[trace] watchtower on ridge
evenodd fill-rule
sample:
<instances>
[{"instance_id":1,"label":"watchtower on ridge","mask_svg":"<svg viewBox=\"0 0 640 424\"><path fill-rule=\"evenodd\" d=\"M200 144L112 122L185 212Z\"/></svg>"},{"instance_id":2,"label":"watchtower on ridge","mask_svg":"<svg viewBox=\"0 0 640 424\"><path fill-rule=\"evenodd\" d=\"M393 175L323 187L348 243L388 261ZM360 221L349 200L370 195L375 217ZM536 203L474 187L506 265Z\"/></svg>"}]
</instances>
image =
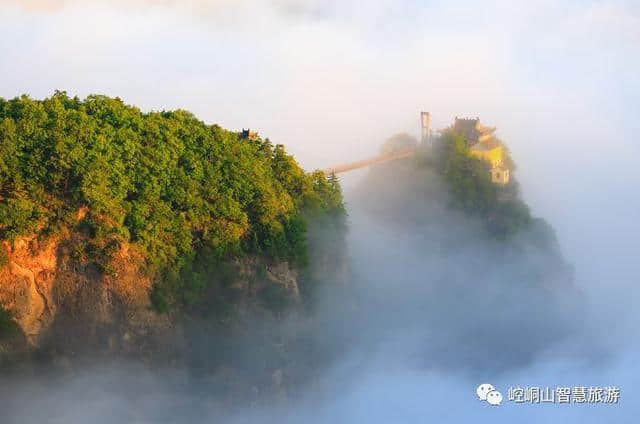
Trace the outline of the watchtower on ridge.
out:
<instances>
[{"instance_id":1,"label":"watchtower on ridge","mask_svg":"<svg viewBox=\"0 0 640 424\"><path fill-rule=\"evenodd\" d=\"M430 112L426 112L422 111L420 114L421 128L421 146L427 146L431 147L432 138L431 127L431 116Z\"/></svg>"}]
</instances>

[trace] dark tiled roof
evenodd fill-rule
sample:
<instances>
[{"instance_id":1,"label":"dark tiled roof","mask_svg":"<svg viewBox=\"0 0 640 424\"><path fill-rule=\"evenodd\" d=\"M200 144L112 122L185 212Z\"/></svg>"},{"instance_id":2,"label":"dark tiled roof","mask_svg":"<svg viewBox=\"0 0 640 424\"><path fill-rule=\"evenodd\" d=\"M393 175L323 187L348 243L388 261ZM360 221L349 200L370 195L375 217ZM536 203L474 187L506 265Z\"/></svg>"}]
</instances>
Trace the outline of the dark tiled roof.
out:
<instances>
[{"instance_id":1,"label":"dark tiled roof","mask_svg":"<svg viewBox=\"0 0 640 424\"><path fill-rule=\"evenodd\" d=\"M479 118L472 119L466 118L458 118L456 117L453 128L455 132L462 134L465 139L468 145L472 145L476 144L481 136L484 135L491 134L496 128L482 126L479 121Z\"/></svg>"},{"instance_id":2,"label":"dark tiled roof","mask_svg":"<svg viewBox=\"0 0 640 424\"><path fill-rule=\"evenodd\" d=\"M476 131L476 125L479 121L479 119L464 119L456 118L454 125L454 131L458 133L462 134L467 141L477 141L480 134Z\"/></svg>"}]
</instances>

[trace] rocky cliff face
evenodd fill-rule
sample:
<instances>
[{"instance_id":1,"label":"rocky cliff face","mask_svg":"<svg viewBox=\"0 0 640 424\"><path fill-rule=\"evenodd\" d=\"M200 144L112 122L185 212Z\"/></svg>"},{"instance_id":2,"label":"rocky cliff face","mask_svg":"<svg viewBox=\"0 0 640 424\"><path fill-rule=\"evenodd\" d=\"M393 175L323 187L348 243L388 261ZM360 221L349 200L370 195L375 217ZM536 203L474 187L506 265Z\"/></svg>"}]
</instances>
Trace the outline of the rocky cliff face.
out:
<instances>
[{"instance_id":1,"label":"rocky cliff face","mask_svg":"<svg viewBox=\"0 0 640 424\"><path fill-rule=\"evenodd\" d=\"M172 326L169 316L157 314L151 309L149 294L152 284L151 278L139 272L140 259L125 246L118 252L111 275L100 274L92 267L74 259L70 251L70 244L55 237L44 242L33 237L18 239L12 244L5 242L3 247L7 252L7 264L0 271L0 304L13 315L32 348L49 344L59 345L62 340L69 345L79 341L97 346L105 345L112 349L117 349L133 343L137 338L146 336L153 332L169 330Z\"/></svg>"},{"instance_id":2,"label":"rocky cliff face","mask_svg":"<svg viewBox=\"0 0 640 424\"><path fill-rule=\"evenodd\" d=\"M125 244L117 253L110 273L100 273L94 267L73 257L73 244L68 240L53 238L43 241L30 237L17 239L13 244L5 242L1 245L6 253L6 263L0 270L0 305L12 315L26 339L28 348L51 348L64 351L96 350L102 352L114 352L145 356L158 353L164 349L180 349L183 345L183 315L178 310L167 314L159 314L153 310L149 295L153 285L152 277L141 271L143 259ZM278 286L293 303L301 301L298 283L299 273L285 262L266 264L257 257L246 257L230 263L233 277L227 289L237 294L233 307L246 310L261 307L260 296L266 286ZM213 298L220 293L209 293Z\"/></svg>"},{"instance_id":3,"label":"rocky cliff face","mask_svg":"<svg viewBox=\"0 0 640 424\"><path fill-rule=\"evenodd\" d=\"M154 278L141 271L143 258L125 245L117 253L109 272L104 274L74 256L74 243L67 238L53 238L43 241L30 237L2 244L5 260L0 270L0 305L13 316L21 332L13 337L0 337L0 373L24 378L50 372L71 375L89 366L128 359L165 371L170 369L193 372L194 384L202 385L213 393L228 394L226 403L287 402L295 385L312 377L317 366L308 339L310 321L304 312L301 271L286 262L276 262L253 256L245 256L225 264L225 281L212 286L198 306L191 309L184 308L167 313L157 313L152 307L150 296ZM321 255L327 264L333 262L324 251ZM320 272L315 265L310 274Z\"/></svg>"}]
</instances>

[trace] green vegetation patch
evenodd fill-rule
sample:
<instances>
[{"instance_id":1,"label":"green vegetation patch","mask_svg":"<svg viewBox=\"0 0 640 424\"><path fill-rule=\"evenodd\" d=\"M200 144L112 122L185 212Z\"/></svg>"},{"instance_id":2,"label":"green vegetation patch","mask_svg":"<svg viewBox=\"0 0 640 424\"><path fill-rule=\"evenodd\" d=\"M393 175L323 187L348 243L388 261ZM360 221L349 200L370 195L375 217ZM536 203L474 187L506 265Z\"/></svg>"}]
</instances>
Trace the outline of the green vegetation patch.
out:
<instances>
[{"instance_id":1,"label":"green vegetation patch","mask_svg":"<svg viewBox=\"0 0 640 424\"><path fill-rule=\"evenodd\" d=\"M9 257L6 249L4 246L0 245L0 268L4 267L4 266L8 265L9 261Z\"/></svg>"},{"instance_id":2,"label":"green vegetation patch","mask_svg":"<svg viewBox=\"0 0 640 424\"><path fill-rule=\"evenodd\" d=\"M116 98L94 95L82 100L57 91L51 98L36 100L24 96L10 100L0 99L0 240L12 240L28 233L53 234L73 225L75 231L83 234L84 245L74 251L79 257L88 256L104 272L110 272L109 262L122 243L129 243L146 258L147 267L160 277L153 298L158 309L165 309L192 297L191 285L202 291L197 281L186 284L181 276L202 250L218 258L252 253L302 264L307 260L306 226L309 219L327 215L345 215L340 185L335 177L327 178L322 172L306 173L281 145L273 146L268 139L242 140L237 133L204 123L184 110L144 113ZM77 224L78 210L86 210L86 215Z\"/></svg>"},{"instance_id":3,"label":"green vegetation patch","mask_svg":"<svg viewBox=\"0 0 640 424\"><path fill-rule=\"evenodd\" d=\"M505 188L492 183L489 173L489 164L482 160L471 156L462 135L449 131L441 136L436 144L432 160L424 159L423 163L434 164L450 188L452 206L469 214L484 217L490 232L498 238L507 238L530 225L531 219L529 208L519 197L517 191L517 183L513 180ZM511 171L515 167L511 158L505 148L505 156L504 161Z\"/></svg>"}]
</instances>

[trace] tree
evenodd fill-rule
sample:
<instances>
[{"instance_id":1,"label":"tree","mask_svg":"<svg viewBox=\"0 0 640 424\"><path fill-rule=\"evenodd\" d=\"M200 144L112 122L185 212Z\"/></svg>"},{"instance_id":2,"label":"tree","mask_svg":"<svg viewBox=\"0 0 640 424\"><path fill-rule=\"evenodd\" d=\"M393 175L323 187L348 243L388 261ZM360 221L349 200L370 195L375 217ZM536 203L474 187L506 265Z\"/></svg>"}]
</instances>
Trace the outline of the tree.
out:
<instances>
[{"instance_id":1,"label":"tree","mask_svg":"<svg viewBox=\"0 0 640 424\"><path fill-rule=\"evenodd\" d=\"M434 149L438 170L450 187L452 206L460 209L471 215L477 215L485 218L490 232L500 238L507 238L530 224L531 220L529 208L517 196L517 184L513 182L511 190L513 194L509 200L498 200L498 191L503 190L492 183L489 173L489 163L470 155L463 136L452 131L447 131L438 139ZM507 165L510 169L514 169L515 165L507 152Z\"/></svg>"},{"instance_id":2,"label":"tree","mask_svg":"<svg viewBox=\"0 0 640 424\"><path fill-rule=\"evenodd\" d=\"M116 98L92 94L82 101L57 90L50 98L38 101L25 96L7 101L0 98L0 240L10 240L32 233L49 234L63 228L81 233L98 269L105 271L118 247L125 242L145 256L148 270L160 276L154 297L158 305L169 306L186 298L184 291L191 290L180 276L203 250L218 258L228 258L235 255L252 254L304 263L306 256L306 221L312 217L344 213L339 183L320 173L307 174L281 144L274 147L269 140L241 140L236 133L202 122L189 112L181 110L144 113ZM75 217L81 207L89 211L77 227Z\"/></svg>"}]
</instances>

